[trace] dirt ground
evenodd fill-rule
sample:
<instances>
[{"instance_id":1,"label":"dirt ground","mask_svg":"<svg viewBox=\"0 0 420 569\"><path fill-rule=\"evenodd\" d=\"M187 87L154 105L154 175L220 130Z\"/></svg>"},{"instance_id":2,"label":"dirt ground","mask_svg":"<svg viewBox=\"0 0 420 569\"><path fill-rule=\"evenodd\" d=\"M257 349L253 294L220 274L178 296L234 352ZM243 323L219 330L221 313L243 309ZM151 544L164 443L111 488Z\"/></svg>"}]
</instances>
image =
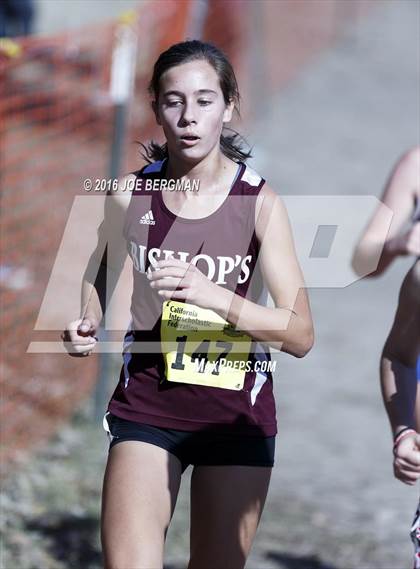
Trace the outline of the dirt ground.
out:
<instances>
[{"instance_id":1,"label":"dirt ground","mask_svg":"<svg viewBox=\"0 0 420 569\"><path fill-rule=\"evenodd\" d=\"M420 489L406 487L392 478L390 433L380 398L378 378L379 354L394 313L398 288L411 260L398 261L381 280L356 282L345 286L333 281L309 289L316 330L316 344L308 356L298 361L285 354L274 354L277 366L275 386L279 428L275 467L267 503L247 569L406 569L411 566L411 548L408 532ZM379 195L391 167L404 150L418 143L419 105L418 71L419 67L418 33L419 4L416 0L380 2L380 6L348 32L348 36L328 52L320 55L289 87L268 104L264 104L249 137L255 148L254 166L282 196L331 195L347 196ZM99 531L100 492L108 442L100 423L92 423L92 401L87 401L67 426L3 485L1 530L3 534L1 566L5 569L100 569ZM182 569L188 557L188 469L184 476L176 512L167 538L166 569ZM363 226L369 212L364 208L356 209L354 228ZM347 260L359 232L355 229L342 253ZM292 215L293 229L300 227ZM299 246L300 231L294 233Z\"/></svg>"}]
</instances>

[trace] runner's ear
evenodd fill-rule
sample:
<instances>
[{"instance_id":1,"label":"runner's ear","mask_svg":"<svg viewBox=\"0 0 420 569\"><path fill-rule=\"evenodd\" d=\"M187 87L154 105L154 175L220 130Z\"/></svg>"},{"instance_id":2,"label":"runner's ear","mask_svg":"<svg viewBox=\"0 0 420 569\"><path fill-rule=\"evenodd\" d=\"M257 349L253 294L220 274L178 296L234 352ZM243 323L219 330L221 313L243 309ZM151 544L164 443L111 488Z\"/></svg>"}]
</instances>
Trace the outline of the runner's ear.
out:
<instances>
[{"instance_id":1,"label":"runner's ear","mask_svg":"<svg viewBox=\"0 0 420 569\"><path fill-rule=\"evenodd\" d=\"M226 106L223 116L223 122L226 123L230 122L231 121L234 108L234 102L232 99Z\"/></svg>"}]
</instances>

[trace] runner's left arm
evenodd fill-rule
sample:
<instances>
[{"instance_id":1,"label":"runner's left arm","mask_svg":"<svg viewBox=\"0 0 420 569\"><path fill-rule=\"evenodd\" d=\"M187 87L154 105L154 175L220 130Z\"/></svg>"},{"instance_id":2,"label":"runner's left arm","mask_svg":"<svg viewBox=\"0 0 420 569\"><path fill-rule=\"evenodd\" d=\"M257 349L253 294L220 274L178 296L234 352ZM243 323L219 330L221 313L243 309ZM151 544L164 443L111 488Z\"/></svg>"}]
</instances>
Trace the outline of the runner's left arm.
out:
<instances>
[{"instance_id":1,"label":"runner's left arm","mask_svg":"<svg viewBox=\"0 0 420 569\"><path fill-rule=\"evenodd\" d=\"M264 280L275 304L273 308L257 304L222 288L219 294L214 296L216 305L212 308L237 327L257 340L297 357L304 357L312 347L314 340L314 333L310 307L303 276L297 258L288 216L283 200L266 184L258 196L256 211L256 234L260 244L260 255L259 260Z\"/></svg>"}]
</instances>

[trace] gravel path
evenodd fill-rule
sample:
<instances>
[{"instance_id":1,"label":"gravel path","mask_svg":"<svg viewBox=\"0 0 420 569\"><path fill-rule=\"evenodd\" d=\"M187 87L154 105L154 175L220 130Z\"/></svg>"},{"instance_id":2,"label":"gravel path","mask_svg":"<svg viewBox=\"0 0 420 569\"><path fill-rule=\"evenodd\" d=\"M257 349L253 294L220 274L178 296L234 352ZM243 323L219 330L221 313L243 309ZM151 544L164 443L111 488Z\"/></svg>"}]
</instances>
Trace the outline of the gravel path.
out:
<instances>
[{"instance_id":1,"label":"gravel path","mask_svg":"<svg viewBox=\"0 0 420 569\"><path fill-rule=\"evenodd\" d=\"M399 285L410 261L399 261L382 280L355 283L344 288L312 288L310 294L316 329L316 345L307 357L298 361L284 354L274 354L277 362L276 392L279 424L277 459L268 501L247 569L405 569L411 565L411 546L407 535L419 489L405 487L392 478L390 433L380 399L378 379L378 361L381 347L392 319ZM419 63L418 35L419 3L415 0L392 0L378 3L367 18L359 22L335 48L320 56L290 87L269 104L264 103L259 120L249 134L257 149L254 165L282 195L378 195L396 157L418 141L419 109L418 67ZM101 566L98 533L100 489L108 444L100 425L92 425L85 419L93 413L88 401L69 425L4 485L2 529L5 535L1 566L7 569L61 569L73 567L97 569ZM175 516L168 535L167 568L183 568L188 547L188 470L185 474ZM349 249L342 254L347 256L369 211L365 210L354 219L355 229Z\"/></svg>"}]
</instances>

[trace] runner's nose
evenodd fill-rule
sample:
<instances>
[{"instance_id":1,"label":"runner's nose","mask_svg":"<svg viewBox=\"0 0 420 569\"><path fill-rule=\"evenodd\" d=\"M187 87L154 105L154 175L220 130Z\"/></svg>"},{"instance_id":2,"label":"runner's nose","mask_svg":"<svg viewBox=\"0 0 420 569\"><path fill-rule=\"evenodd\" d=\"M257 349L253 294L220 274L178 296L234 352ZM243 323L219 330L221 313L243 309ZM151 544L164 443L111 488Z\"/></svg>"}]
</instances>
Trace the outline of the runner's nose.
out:
<instances>
[{"instance_id":1,"label":"runner's nose","mask_svg":"<svg viewBox=\"0 0 420 569\"><path fill-rule=\"evenodd\" d=\"M184 111L182 115L182 121L184 124L190 124L192 123L197 124L197 122L195 116L195 111L193 106L194 105L186 103L188 104L185 104Z\"/></svg>"}]
</instances>

